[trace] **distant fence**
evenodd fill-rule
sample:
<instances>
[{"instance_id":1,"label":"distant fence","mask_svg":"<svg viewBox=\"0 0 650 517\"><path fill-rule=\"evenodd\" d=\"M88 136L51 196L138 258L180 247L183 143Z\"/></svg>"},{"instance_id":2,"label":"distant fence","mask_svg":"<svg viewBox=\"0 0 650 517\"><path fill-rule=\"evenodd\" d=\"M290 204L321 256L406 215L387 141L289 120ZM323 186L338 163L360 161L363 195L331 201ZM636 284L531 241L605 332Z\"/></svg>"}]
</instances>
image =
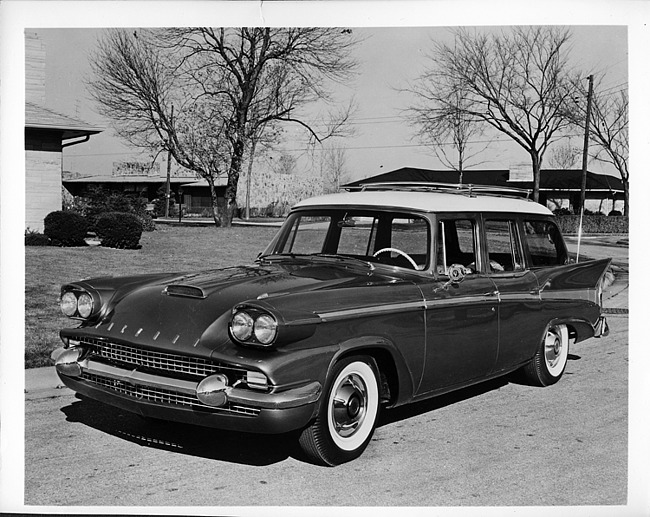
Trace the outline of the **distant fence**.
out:
<instances>
[{"instance_id":1,"label":"distant fence","mask_svg":"<svg viewBox=\"0 0 650 517\"><path fill-rule=\"evenodd\" d=\"M629 234L629 217L625 216L584 215L583 219L582 232L590 234ZM559 227L563 234L578 234L580 215L563 215L556 218Z\"/></svg>"}]
</instances>

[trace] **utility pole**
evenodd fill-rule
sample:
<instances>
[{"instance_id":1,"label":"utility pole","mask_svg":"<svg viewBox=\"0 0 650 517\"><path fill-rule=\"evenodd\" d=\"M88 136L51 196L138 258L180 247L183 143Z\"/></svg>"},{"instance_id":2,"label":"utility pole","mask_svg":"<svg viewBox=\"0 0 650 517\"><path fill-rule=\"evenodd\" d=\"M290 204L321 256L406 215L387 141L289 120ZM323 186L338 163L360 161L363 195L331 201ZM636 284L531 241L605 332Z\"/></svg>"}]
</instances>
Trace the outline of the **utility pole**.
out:
<instances>
[{"instance_id":1,"label":"utility pole","mask_svg":"<svg viewBox=\"0 0 650 517\"><path fill-rule=\"evenodd\" d=\"M170 196L171 162L172 155L169 147L167 158L167 175L166 180L165 203L165 218L169 218L170 202ZM173 125L173 105L171 108L171 119Z\"/></svg>"},{"instance_id":2,"label":"utility pole","mask_svg":"<svg viewBox=\"0 0 650 517\"><path fill-rule=\"evenodd\" d=\"M581 196L580 200L581 214L584 212L585 199L586 193L587 165L588 156L589 136L590 117L593 89L593 74L588 77L589 82L585 127L582 163L582 173Z\"/></svg>"},{"instance_id":3,"label":"utility pole","mask_svg":"<svg viewBox=\"0 0 650 517\"><path fill-rule=\"evenodd\" d=\"M587 108L585 120L585 130L582 163L582 179L580 205L580 214L578 234L578 242L577 247L576 262L579 262L580 251L580 247L582 232L582 225L584 212L586 192L587 166L589 138L590 117L593 88L593 75L588 76L589 84L587 100Z\"/></svg>"}]
</instances>

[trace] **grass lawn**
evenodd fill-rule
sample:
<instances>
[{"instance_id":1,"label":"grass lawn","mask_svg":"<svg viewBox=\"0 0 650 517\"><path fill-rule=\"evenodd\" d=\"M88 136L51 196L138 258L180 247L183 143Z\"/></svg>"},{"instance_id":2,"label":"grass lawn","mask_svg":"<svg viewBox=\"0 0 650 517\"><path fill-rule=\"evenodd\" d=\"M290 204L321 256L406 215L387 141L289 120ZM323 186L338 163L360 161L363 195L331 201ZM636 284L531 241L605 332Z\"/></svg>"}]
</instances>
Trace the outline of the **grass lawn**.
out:
<instances>
[{"instance_id":1,"label":"grass lawn","mask_svg":"<svg viewBox=\"0 0 650 517\"><path fill-rule=\"evenodd\" d=\"M121 250L99 247L62 248L54 247L25 247L25 368L31 368L50 365L49 358L51 351L60 345L59 329L77 324L61 314L58 301L61 284L91 277L110 276L169 271L192 271L252 263L258 254L279 230L275 227L246 227L216 228L212 226L202 227L169 227L161 226L156 231L142 233L141 250Z\"/></svg>"}]
</instances>

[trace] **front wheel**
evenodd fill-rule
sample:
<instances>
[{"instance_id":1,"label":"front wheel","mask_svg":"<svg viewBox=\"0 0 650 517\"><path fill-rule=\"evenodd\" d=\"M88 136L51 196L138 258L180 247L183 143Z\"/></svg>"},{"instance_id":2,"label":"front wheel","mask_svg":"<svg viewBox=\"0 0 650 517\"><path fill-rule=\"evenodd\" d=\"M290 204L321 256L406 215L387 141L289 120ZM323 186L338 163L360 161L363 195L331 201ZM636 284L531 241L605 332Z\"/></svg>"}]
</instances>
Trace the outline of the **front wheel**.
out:
<instances>
[{"instance_id":1,"label":"front wheel","mask_svg":"<svg viewBox=\"0 0 650 517\"><path fill-rule=\"evenodd\" d=\"M302 449L309 458L318 463L333 466L355 459L363 452L372 437L379 411L379 374L374 360L369 357L351 357L343 360L335 366L327 384L327 388L316 419L311 425L302 432L299 441Z\"/></svg>"},{"instance_id":2,"label":"front wheel","mask_svg":"<svg viewBox=\"0 0 650 517\"><path fill-rule=\"evenodd\" d=\"M569 339L567 325L558 325L550 326L547 330L532 361L523 368L524 373L529 381L539 386L547 386L556 383L561 377L565 370L568 358L569 346Z\"/></svg>"}]
</instances>

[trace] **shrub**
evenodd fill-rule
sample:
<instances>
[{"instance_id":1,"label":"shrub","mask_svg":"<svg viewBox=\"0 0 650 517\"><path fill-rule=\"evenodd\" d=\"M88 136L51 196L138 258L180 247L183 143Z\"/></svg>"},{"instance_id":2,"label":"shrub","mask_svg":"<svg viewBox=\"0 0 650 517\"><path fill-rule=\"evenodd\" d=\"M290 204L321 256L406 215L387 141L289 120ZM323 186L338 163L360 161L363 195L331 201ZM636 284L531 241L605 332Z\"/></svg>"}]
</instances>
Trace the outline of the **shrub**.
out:
<instances>
[{"instance_id":1,"label":"shrub","mask_svg":"<svg viewBox=\"0 0 650 517\"><path fill-rule=\"evenodd\" d=\"M88 224L85 218L81 215L75 212L69 211L55 211L47 215L44 221L44 233L51 241L53 245L60 246L83 246L86 244L84 240L88 230Z\"/></svg>"},{"instance_id":2,"label":"shrub","mask_svg":"<svg viewBox=\"0 0 650 517\"><path fill-rule=\"evenodd\" d=\"M601 234L628 234L629 218L624 216L584 215L582 233ZM560 229L563 234L577 234L580 220L580 216L576 215L567 215L565 216L558 216L556 220Z\"/></svg>"},{"instance_id":3,"label":"shrub","mask_svg":"<svg viewBox=\"0 0 650 517\"><path fill-rule=\"evenodd\" d=\"M27 228L25 232L25 246L50 246L50 239L45 235L31 229Z\"/></svg>"},{"instance_id":4,"label":"shrub","mask_svg":"<svg viewBox=\"0 0 650 517\"><path fill-rule=\"evenodd\" d=\"M156 192L157 197L153 200L154 210L154 217L165 217L165 207L166 186L161 186ZM169 210L170 217L174 210L175 201L174 197L173 192L171 192L169 202Z\"/></svg>"},{"instance_id":5,"label":"shrub","mask_svg":"<svg viewBox=\"0 0 650 517\"><path fill-rule=\"evenodd\" d=\"M143 229L140 219L135 214L124 212L108 212L100 215L97 219L95 226L95 230L102 246L121 249L138 249Z\"/></svg>"},{"instance_id":6,"label":"shrub","mask_svg":"<svg viewBox=\"0 0 650 517\"><path fill-rule=\"evenodd\" d=\"M609 212L608 216L621 216L623 215L622 212L621 212L617 210L613 210Z\"/></svg>"}]
</instances>

